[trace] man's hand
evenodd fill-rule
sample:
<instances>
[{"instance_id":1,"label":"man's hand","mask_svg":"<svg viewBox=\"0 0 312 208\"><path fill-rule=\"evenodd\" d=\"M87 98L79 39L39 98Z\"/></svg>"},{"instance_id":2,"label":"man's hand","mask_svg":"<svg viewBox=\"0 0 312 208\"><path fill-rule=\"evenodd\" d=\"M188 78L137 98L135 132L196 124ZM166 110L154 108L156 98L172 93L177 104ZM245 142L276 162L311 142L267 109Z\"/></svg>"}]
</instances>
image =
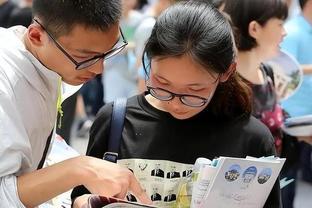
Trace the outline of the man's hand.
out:
<instances>
[{"instance_id":1,"label":"man's hand","mask_svg":"<svg viewBox=\"0 0 312 208\"><path fill-rule=\"evenodd\" d=\"M80 156L78 157L69 159L45 168L24 174L18 177L17 178L17 182L18 194L25 207L35 207L62 193L80 185L84 185L91 193L98 195L111 196L123 199L128 191L131 191L141 203L150 204L151 202L131 171L116 164L92 157L84 156Z\"/></svg>"},{"instance_id":2,"label":"man's hand","mask_svg":"<svg viewBox=\"0 0 312 208\"><path fill-rule=\"evenodd\" d=\"M87 172L82 183L92 194L96 194L111 197L115 197L119 198L124 199L128 191L131 191L137 198L141 203L147 204L151 204L151 202L137 180L132 172L128 169L120 166L114 163L91 157L84 157L86 161L79 166Z\"/></svg>"}]
</instances>

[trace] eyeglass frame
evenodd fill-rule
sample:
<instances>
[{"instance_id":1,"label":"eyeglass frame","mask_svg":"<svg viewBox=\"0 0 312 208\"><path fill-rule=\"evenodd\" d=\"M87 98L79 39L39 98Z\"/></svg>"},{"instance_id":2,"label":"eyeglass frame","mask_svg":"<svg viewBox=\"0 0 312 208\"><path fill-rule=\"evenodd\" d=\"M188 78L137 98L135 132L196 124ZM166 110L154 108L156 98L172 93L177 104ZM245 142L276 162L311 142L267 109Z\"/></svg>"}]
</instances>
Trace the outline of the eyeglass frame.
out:
<instances>
[{"instance_id":1,"label":"eyeglass frame","mask_svg":"<svg viewBox=\"0 0 312 208\"><path fill-rule=\"evenodd\" d=\"M97 63L100 59L106 60L114 56L110 56L106 58L104 57L111 53L112 53L115 51L119 50L115 55L122 51L128 44L127 40L126 40L120 26L119 29L123 42L124 43L120 46L116 48L113 48L106 52L100 55L97 55L91 58L81 62L77 62L58 42L48 31L38 20L34 18L33 21L40 25L40 26L48 35L53 41L59 50L75 65L75 69L77 70L81 70L91 66ZM93 60L97 60L92 63L92 64L81 67L84 64L92 61ZM119 42L120 38L119 38L115 44L114 45L114 46Z\"/></svg>"},{"instance_id":2,"label":"eyeglass frame","mask_svg":"<svg viewBox=\"0 0 312 208\"><path fill-rule=\"evenodd\" d=\"M211 98L211 94L206 98L200 96L187 94L180 94L174 93L168 90L162 88L156 87L154 87L147 85L147 89L148 93L152 95L155 98L162 101L170 101L174 99L176 97L178 97L181 103L187 106L196 108L197 107L201 107L205 105L210 99ZM203 101L201 105L196 106L194 105L190 105L184 102L182 98L186 96L196 98L198 98L202 100ZM170 94L171 96L170 98L166 99L162 99L158 97L156 97L152 92L151 94L151 90L155 90L156 89L161 90Z\"/></svg>"}]
</instances>

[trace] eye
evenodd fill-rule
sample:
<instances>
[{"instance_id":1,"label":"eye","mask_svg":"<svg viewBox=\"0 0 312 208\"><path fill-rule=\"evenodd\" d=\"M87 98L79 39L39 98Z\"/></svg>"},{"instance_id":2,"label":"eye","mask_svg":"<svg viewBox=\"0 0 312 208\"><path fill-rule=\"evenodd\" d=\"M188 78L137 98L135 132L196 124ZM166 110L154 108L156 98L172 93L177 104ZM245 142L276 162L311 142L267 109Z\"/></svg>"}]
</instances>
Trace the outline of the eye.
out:
<instances>
[{"instance_id":1,"label":"eye","mask_svg":"<svg viewBox=\"0 0 312 208\"><path fill-rule=\"evenodd\" d=\"M192 88L188 88L192 91L193 91L197 92L205 90L205 88L201 87L190 87Z\"/></svg>"},{"instance_id":2,"label":"eye","mask_svg":"<svg viewBox=\"0 0 312 208\"><path fill-rule=\"evenodd\" d=\"M156 76L156 81L163 85L169 85L169 83L165 80L161 78L157 77Z\"/></svg>"},{"instance_id":3,"label":"eye","mask_svg":"<svg viewBox=\"0 0 312 208\"><path fill-rule=\"evenodd\" d=\"M83 60L89 59L91 57L89 56L76 55L72 56L76 59Z\"/></svg>"}]
</instances>

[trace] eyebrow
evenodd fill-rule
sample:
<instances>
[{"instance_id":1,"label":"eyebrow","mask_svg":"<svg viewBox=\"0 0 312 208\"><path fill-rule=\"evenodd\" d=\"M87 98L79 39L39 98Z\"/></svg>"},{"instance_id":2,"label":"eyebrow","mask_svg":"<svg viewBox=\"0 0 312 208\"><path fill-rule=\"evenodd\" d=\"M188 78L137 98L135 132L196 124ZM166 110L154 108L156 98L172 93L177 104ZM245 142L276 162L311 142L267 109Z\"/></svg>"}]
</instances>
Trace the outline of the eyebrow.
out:
<instances>
[{"instance_id":1,"label":"eyebrow","mask_svg":"<svg viewBox=\"0 0 312 208\"><path fill-rule=\"evenodd\" d=\"M103 53L104 52L91 51L93 50L85 49L76 49L75 51L86 54L93 54L100 55L105 53L113 49L117 44L120 40L121 39L121 35L120 35L117 40L109 50Z\"/></svg>"},{"instance_id":2,"label":"eyebrow","mask_svg":"<svg viewBox=\"0 0 312 208\"><path fill-rule=\"evenodd\" d=\"M193 83L185 85L189 87L196 86L204 86L207 84L205 83ZM163 77L159 75L154 74L156 75L154 76L158 79L162 79L167 82L170 83L172 83L170 81Z\"/></svg>"},{"instance_id":3,"label":"eyebrow","mask_svg":"<svg viewBox=\"0 0 312 208\"><path fill-rule=\"evenodd\" d=\"M162 79L167 82L170 83L172 83L170 81L163 77L159 75L155 74L153 75L158 79Z\"/></svg>"},{"instance_id":4,"label":"eyebrow","mask_svg":"<svg viewBox=\"0 0 312 208\"><path fill-rule=\"evenodd\" d=\"M186 85L190 87L195 86L196 87L197 86L201 86L202 87L206 85L207 84L201 83L195 83L191 84Z\"/></svg>"}]
</instances>

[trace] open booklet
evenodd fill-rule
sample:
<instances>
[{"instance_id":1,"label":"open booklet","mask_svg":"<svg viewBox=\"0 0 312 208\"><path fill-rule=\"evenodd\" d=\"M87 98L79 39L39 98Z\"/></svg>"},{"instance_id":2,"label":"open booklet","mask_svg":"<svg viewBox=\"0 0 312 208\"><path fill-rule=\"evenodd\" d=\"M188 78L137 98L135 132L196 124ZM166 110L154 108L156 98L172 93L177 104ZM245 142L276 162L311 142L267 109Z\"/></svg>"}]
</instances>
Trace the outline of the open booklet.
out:
<instances>
[{"instance_id":1,"label":"open booklet","mask_svg":"<svg viewBox=\"0 0 312 208\"><path fill-rule=\"evenodd\" d=\"M200 167L199 173L196 179L193 183L192 193L190 206L185 205L180 207L189 207L193 208L202 207L202 208L209 207L216 207L221 208L225 207L238 208L258 208L263 207L270 193L284 163L285 159L273 157L253 158L254 157L239 158L221 157L208 164L202 164Z\"/></svg>"},{"instance_id":2,"label":"open booklet","mask_svg":"<svg viewBox=\"0 0 312 208\"><path fill-rule=\"evenodd\" d=\"M148 194L154 202L153 206L106 197L101 197L101 201L97 205L93 204L90 208L100 208L104 207L111 208L135 208L150 207L191 208L219 207L223 208L258 208L263 207L268 197L284 163L285 159L270 157L255 158L251 157L241 158L221 157L212 161L205 158L198 158L195 164L191 165L192 171L182 177L182 170L189 169L188 165L168 161L156 162L152 160L133 159L121 161L121 164L126 164L131 166L133 171ZM164 171L156 177L156 172L150 168L162 166ZM136 172L136 165L137 163L141 172L151 173L152 177L145 174L138 175ZM170 170L165 167L175 168L176 177L172 174L163 174ZM154 193L157 186L158 194ZM164 194L171 192L171 195ZM173 196L169 201L169 196ZM152 164L154 166L148 167ZM172 175L171 179L168 177Z\"/></svg>"},{"instance_id":3,"label":"open booklet","mask_svg":"<svg viewBox=\"0 0 312 208\"><path fill-rule=\"evenodd\" d=\"M283 130L290 135L295 136L312 136L312 115L307 115L305 116L293 117L286 119L283 126Z\"/></svg>"}]
</instances>

